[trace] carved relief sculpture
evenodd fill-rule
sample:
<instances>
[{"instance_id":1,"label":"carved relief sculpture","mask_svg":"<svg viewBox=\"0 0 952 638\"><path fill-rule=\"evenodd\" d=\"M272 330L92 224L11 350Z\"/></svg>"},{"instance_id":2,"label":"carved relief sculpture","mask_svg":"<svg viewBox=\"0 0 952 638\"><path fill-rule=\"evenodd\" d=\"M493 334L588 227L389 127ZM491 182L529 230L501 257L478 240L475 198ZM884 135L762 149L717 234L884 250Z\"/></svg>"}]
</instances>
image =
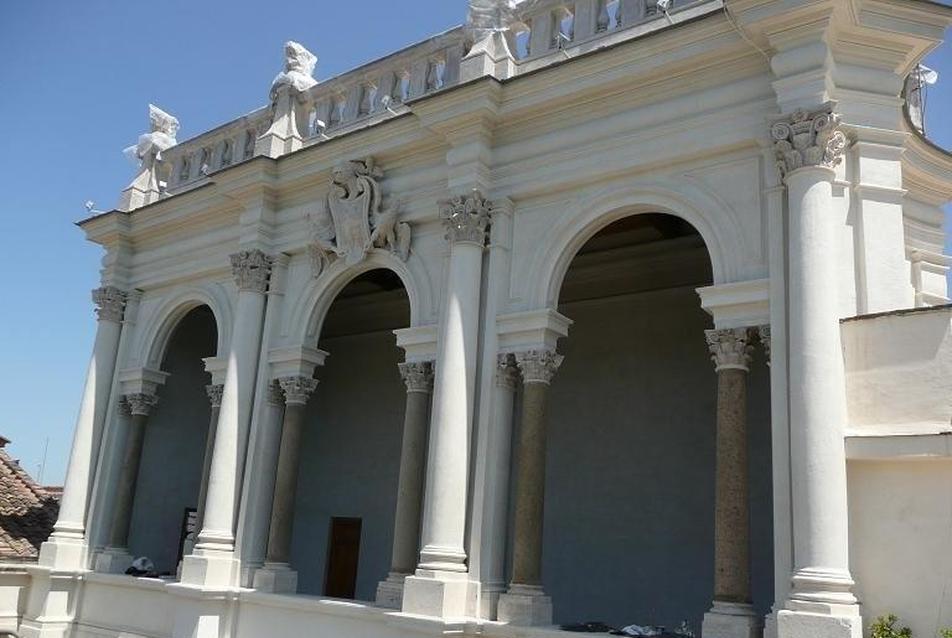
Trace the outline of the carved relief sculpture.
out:
<instances>
[{"instance_id":1,"label":"carved relief sculpture","mask_svg":"<svg viewBox=\"0 0 952 638\"><path fill-rule=\"evenodd\" d=\"M383 209L379 180L384 175L370 157L366 159L345 161L334 169L331 189L322 208L311 216L312 232L312 242L310 247L314 276L319 276L330 261L339 257L349 266L360 263L373 247L386 249L403 261L409 258L411 231L409 224L400 221L399 203Z\"/></svg>"}]
</instances>

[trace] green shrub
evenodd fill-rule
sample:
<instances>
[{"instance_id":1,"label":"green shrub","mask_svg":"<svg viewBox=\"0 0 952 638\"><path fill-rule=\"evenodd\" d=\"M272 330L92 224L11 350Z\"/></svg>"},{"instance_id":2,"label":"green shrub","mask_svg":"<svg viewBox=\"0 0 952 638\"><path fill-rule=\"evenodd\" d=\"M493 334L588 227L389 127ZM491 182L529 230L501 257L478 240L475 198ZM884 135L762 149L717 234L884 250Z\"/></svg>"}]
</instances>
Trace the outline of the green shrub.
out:
<instances>
[{"instance_id":1,"label":"green shrub","mask_svg":"<svg viewBox=\"0 0 952 638\"><path fill-rule=\"evenodd\" d=\"M899 630L894 626L898 621L898 617L892 614L888 614L890 615L878 617L871 627L871 631L870 638L912 638L912 631L907 627L903 627ZM952 638L952 635L948 636L943 636L940 638Z\"/></svg>"},{"instance_id":2,"label":"green shrub","mask_svg":"<svg viewBox=\"0 0 952 638\"><path fill-rule=\"evenodd\" d=\"M939 638L952 638L952 628L944 628L946 629L941 629L938 634Z\"/></svg>"}]
</instances>

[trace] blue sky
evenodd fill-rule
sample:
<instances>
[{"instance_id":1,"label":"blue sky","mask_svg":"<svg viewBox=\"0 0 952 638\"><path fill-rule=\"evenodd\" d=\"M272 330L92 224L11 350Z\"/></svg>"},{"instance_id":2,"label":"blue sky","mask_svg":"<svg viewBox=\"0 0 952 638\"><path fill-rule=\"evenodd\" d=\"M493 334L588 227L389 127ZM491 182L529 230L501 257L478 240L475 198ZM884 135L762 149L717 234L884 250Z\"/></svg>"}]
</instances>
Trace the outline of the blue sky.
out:
<instances>
[{"instance_id":1,"label":"blue sky","mask_svg":"<svg viewBox=\"0 0 952 638\"><path fill-rule=\"evenodd\" d=\"M317 78L329 77L464 21L466 0L417 0L409 4L387 0L362 0L359 4L306 0L285 0L276 6L248 0L167 0L161 3L105 0L32 0L25 2L3 2L0 8L0 120L6 123L0 155L0 242L6 262L5 307L0 314L0 434L13 441L8 450L35 475L49 438L49 452L42 480L52 485L62 481L95 325L89 291L98 285L101 249L85 241L73 223L84 216L83 201L91 199L103 210L111 209L135 170L121 152L147 128L147 103L152 102L177 116L183 125L178 139L185 139L264 104L270 82L280 67L282 42L294 38L318 54ZM952 106L952 47L945 45L926 61L942 76L928 96L933 120L927 123L931 138L952 149L952 119L935 117Z\"/></svg>"}]
</instances>

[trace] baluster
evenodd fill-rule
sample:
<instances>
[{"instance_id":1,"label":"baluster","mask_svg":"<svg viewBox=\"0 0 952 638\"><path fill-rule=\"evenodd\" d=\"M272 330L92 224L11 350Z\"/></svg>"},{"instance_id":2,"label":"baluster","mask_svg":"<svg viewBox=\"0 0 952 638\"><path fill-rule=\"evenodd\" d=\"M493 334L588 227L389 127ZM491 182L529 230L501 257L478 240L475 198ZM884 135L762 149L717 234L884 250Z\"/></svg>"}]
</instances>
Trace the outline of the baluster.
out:
<instances>
[{"instance_id":1,"label":"baluster","mask_svg":"<svg viewBox=\"0 0 952 638\"><path fill-rule=\"evenodd\" d=\"M327 128L331 125L331 116L334 105L333 97L328 97L318 101L315 106L315 111L314 134L323 134Z\"/></svg>"},{"instance_id":2,"label":"baluster","mask_svg":"<svg viewBox=\"0 0 952 638\"><path fill-rule=\"evenodd\" d=\"M430 70L429 60L425 58L415 61L411 66L408 97L413 98L423 95L426 91L426 86L428 75Z\"/></svg>"},{"instance_id":3,"label":"baluster","mask_svg":"<svg viewBox=\"0 0 952 638\"><path fill-rule=\"evenodd\" d=\"M620 27L627 27L641 22L645 19L646 4L646 0L619 0L618 15L618 23Z\"/></svg>"},{"instance_id":4,"label":"baluster","mask_svg":"<svg viewBox=\"0 0 952 638\"><path fill-rule=\"evenodd\" d=\"M550 9L546 11L536 14L531 19L531 29L528 48L529 55L541 55L553 48L554 14Z\"/></svg>"},{"instance_id":5,"label":"baluster","mask_svg":"<svg viewBox=\"0 0 952 638\"><path fill-rule=\"evenodd\" d=\"M362 82L361 98L358 110L358 115L361 116L367 115L371 113L373 109L373 105L375 101L375 91L378 88L368 82Z\"/></svg>"},{"instance_id":6,"label":"baluster","mask_svg":"<svg viewBox=\"0 0 952 638\"><path fill-rule=\"evenodd\" d=\"M257 134L253 129L245 130L243 145L243 158L246 159L253 157L255 144L257 138Z\"/></svg>"},{"instance_id":7,"label":"baluster","mask_svg":"<svg viewBox=\"0 0 952 638\"><path fill-rule=\"evenodd\" d=\"M363 93L364 89L363 84L358 82L351 87L347 92L344 105L341 121L344 123L349 123L357 119L361 102L363 98Z\"/></svg>"},{"instance_id":8,"label":"baluster","mask_svg":"<svg viewBox=\"0 0 952 638\"><path fill-rule=\"evenodd\" d=\"M440 80L440 70L441 60L431 59L428 62L428 68L426 80L426 92L431 92L441 87Z\"/></svg>"},{"instance_id":9,"label":"baluster","mask_svg":"<svg viewBox=\"0 0 952 638\"><path fill-rule=\"evenodd\" d=\"M443 86L446 87L458 84L459 80L460 66L463 52L462 43L445 49L445 64L443 76Z\"/></svg>"}]
</instances>

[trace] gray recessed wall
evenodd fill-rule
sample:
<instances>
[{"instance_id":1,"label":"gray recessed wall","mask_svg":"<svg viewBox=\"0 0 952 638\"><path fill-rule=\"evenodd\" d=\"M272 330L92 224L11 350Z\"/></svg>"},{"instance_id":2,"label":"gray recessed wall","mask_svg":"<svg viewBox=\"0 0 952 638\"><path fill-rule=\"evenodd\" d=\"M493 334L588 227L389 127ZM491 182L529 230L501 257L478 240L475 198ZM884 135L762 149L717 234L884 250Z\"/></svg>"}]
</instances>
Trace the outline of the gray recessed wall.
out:
<instances>
[{"instance_id":1,"label":"gray recessed wall","mask_svg":"<svg viewBox=\"0 0 952 638\"><path fill-rule=\"evenodd\" d=\"M158 572L174 574L177 566L179 538L185 508L197 506L206 440L210 416L210 406L205 387L211 381L204 369L203 358L216 355L217 331L213 315L207 307L203 306L192 311L182 319L172 335L161 369L170 374L165 384L159 391L160 402L147 424L130 529L129 548L133 556L146 556L153 561Z\"/></svg>"}]
</instances>

